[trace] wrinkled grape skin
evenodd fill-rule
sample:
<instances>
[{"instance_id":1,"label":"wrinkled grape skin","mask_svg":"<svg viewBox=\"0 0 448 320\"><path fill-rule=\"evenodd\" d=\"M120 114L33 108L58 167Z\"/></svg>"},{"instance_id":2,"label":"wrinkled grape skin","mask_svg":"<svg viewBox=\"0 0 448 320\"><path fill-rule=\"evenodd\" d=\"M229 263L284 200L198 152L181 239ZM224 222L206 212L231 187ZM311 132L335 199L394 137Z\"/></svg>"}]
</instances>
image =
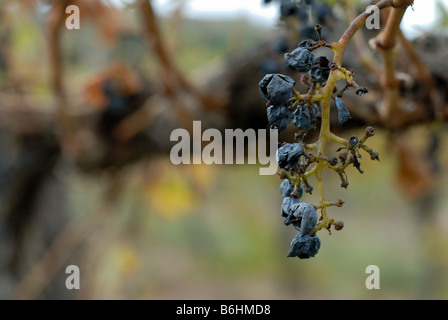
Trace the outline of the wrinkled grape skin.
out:
<instances>
[{"instance_id":1,"label":"wrinkled grape skin","mask_svg":"<svg viewBox=\"0 0 448 320\"><path fill-rule=\"evenodd\" d=\"M351 116L345 104L342 99L343 98L337 97L336 96L335 101L338 112L338 126L342 126L345 122L351 119Z\"/></svg>"},{"instance_id":2,"label":"wrinkled grape skin","mask_svg":"<svg viewBox=\"0 0 448 320\"><path fill-rule=\"evenodd\" d=\"M279 132L281 132L287 129L290 123L292 118L292 114L288 109L287 107L283 106L270 106L267 110L267 117L271 127L271 129L277 128Z\"/></svg>"},{"instance_id":3,"label":"wrinkled grape skin","mask_svg":"<svg viewBox=\"0 0 448 320\"><path fill-rule=\"evenodd\" d=\"M297 164L300 157L300 156L304 155L304 152L302 146L298 143L294 143L292 144L286 144L278 149L277 151L277 155L276 156L279 167L286 170L290 170L292 168Z\"/></svg>"},{"instance_id":4,"label":"wrinkled grape skin","mask_svg":"<svg viewBox=\"0 0 448 320\"><path fill-rule=\"evenodd\" d=\"M259 90L260 94L265 101L270 101L271 104L277 106L283 105L287 105L290 99L294 96L292 92L295 82L291 77L285 75L279 74L267 74L259 83Z\"/></svg>"},{"instance_id":5,"label":"wrinkled grape skin","mask_svg":"<svg viewBox=\"0 0 448 320\"><path fill-rule=\"evenodd\" d=\"M284 58L288 66L292 69L298 72L306 72L310 71L314 64L314 54L305 48L299 47L289 53L284 54Z\"/></svg>"},{"instance_id":6,"label":"wrinkled grape skin","mask_svg":"<svg viewBox=\"0 0 448 320\"><path fill-rule=\"evenodd\" d=\"M320 239L315 235L311 236L307 234L303 235L300 233L291 241L290 250L287 257L297 257L301 259L307 259L315 256L318 252L320 248L321 244Z\"/></svg>"}]
</instances>

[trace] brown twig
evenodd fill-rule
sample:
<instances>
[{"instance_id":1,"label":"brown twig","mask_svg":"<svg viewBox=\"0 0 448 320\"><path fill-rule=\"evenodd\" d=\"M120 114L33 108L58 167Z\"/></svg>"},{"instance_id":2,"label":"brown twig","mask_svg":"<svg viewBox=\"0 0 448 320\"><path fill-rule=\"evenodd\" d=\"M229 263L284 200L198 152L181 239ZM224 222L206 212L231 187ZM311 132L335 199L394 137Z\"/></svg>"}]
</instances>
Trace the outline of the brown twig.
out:
<instances>
[{"instance_id":1,"label":"brown twig","mask_svg":"<svg viewBox=\"0 0 448 320\"><path fill-rule=\"evenodd\" d=\"M52 10L49 16L48 30L49 34L49 43L50 59L52 74L52 85L56 102L56 108L58 112L58 120L60 128L60 141L61 149L65 155L75 159L76 155L76 148L74 136L74 122L73 118L69 116L67 109L69 108L69 100L67 99L65 87L63 80L63 76L64 72L63 67L63 60L61 46L61 31L63 30L65 21L65 10L68 5L75 1L62 0L64 1L56 1Z\"/></svg>"},{"instance_id":2,"label":"brown twig","mask_svg":"<svg viewBox=\"0 0 448 320\"><path fill-rule=\"evenodd\" d=\"M347 47L350 41L354 35L365 23L367 19L373 12L364 12L357 17L350 25L346 30L337 43L332 44L332 48L336 49L335 54L333 61L339 65L341 65L344 54ZM393 6L393 0L382 0L375 5L381 10L388 7Z\"/></svg>"},{"instance_id":3,"label":"brown twig","mask_svg":"<svg viewBox=\"0 0 448 320\"><path fill-rule=\"evenodd\" d=\"M183 76L176 65L174 60L161 36L161 32L158 26L156 17L150 0L139 0L138 2L143 19L145 27L146 34L149 39L155 54L161 64L163 69L169 77L172 88L165 88L168 90L174 90L181 86L188 87L189 85L187 80Z\"/></svg>"},{"instance_id":4,"label":"brown twig","mask_svg":"<svg viewBox=\"0 0 448 320\"><path fill-rule=\"evenodd\" d=\"M162 71L164 79L165 90L169 96L176 100L178 91L185 90L192 94L195 98L205 109L209 109L217 111L222 111L224 105L223 102L213 97L203 93L197 88L185 77L177 66L161 34L153 8L150 0L138 0L139 7L143 18L146 33L152 45L154 52L162 67ZM188 113L184 110L179 110L183 115L183 117L187 117Z\"/></svg>"},{"instance_id":5,"label":"brown twig","mask_svg":"<svg viewBox=\"0 0 448 320\"><path fill-rule=\"evenodd\" d=\"M387 20L386 26L384 30L379 34L375 40L377 48L385 51L392 50L396 44L396 40L400 24L406 10L406 8L392 8Z\"/></svg>"},{"instance_id":6,"label":"brown twig","mask_svg":"<svg viewBox=\"0 0 448 320\"><path fill-rule=\"evenodd\" d=\"M336 53L333 61L341 65L343 56L348 45L351 39L354 35L365 23L368 17L373 14L373 11L369 12L364 12L357 17L350 25L344 33L337 43L333 43L331 46L336 49ZM389 7L393 7L395 9L404 9L413 3L413 0L382 0L376 4L379 10L382 10Z\"/></svg>"},{"instance_id":7,"label":"brown twig","mask_svg":"<svg viewBox=\"0 0 448 320\"><path fill-rule=\"evenodd\" d=\"M393 7L390 11L384 31L380 33L377 37L371 40L372 47L380 51L382 55L383 65L383 71L380 79L384 92L384 99L379 111L381 119L386 123L390 123L393 122L393 125L401 125L404 118L397 116L401 113L400 106L400 101L399 82L395 73L395 59L393 50L396 44L397 34L399 33L401 21L403 17L407 7ZM414 1L408 1L410 6Z\"/></svg>"},{"instance_id":8,"label":"brown twig","mask_svg":"<svg viewBox=\"0 0 448 320\"><path fill-rule=\"evenodd\" d=\"M366 70L368 70L373 73L379 78L381 72L380 67L378 63L375 59L366 43L364 36L362 32L358 32L353 36L353 40L357 51L360 58L360 62ZM348 11L349 12L348 17L349 21L355 20L356 16L355 7L350 7Z\"/></svg>"}]
</instances>

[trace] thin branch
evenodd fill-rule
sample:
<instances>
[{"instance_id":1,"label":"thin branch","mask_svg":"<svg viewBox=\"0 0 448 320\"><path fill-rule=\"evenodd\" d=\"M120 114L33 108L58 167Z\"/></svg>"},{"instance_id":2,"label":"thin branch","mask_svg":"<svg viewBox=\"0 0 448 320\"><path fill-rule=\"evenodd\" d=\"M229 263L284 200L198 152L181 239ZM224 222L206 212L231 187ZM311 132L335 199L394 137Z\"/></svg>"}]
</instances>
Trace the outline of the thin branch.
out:
<instances>
[{"instance_id":1,"label":"thin branch","mask_svg":"<svg viewBox=\"0 0 448 320\"><path fill-rule=\"evenodd\" d=\"M372 12L364 12L357 17L350 25L341 37L339 41L331 46L335 49L335 55L333 61L339 65L341 65L343 56L348 45L350 41L354 35L365 23L368 17L373 14L373 10ZM375 5L381 10L388 7L393 6L393 0L382 0Z\"/></svg>"},{"instance_id":2,"label":"thin branch","mask_svg":"<svg viewBox=\"0 0 448 320\"><path fill-rule=\"evenodd\" d=\"M358 32L353 36L353 40L361 63L365 69L371 72L375 73L376 76L379 77L381 73L379 64L375 59L369 47L368 46L364 36L362 32ZM348 11L349 15L349 21L353 21L356 17L356 13L354 7L350 7Z\"/></svg>"},{"instance_id":3,"label":"thin branch","mask_svg":"<svg viewBox=\"0 0 448 320\"><path fill-rule=\"evenodd\" d=\"M389 123L392 121L396 124L400 125L399 121L403 121L403 117L393 116L400 113L400 101L399 82L396 77L395 70L395 59L393 49L395 48L397 36L399 32L401 22L407 7L394 8L391 11L388 17L385 29L375 38L371 42L374 48L380 51L382 55L383 65L383 70L380 81L384 90L384 100L379 111L381 117L384 122Z\"/></svg>"},{"instance_id":4,"label":"thin branch","mask_svg":"<svg viewBox=\"0 0 448 320\"><path fill-rule=\"evenodd\" d=\"M161 34L153 8L150 0L138 0L139 7L142 14L146 32L155 53L162 66L163 70L165 89L169 96L175 99L177 94L180 90L185 90L192 94L195 98L205 109L209 109L217 111L223 111L224 102L212 96L203 93L190 82L183 74L177 66Z\"/></svg>"},{"instance_id":5,"label":"thin branch","mask_svg":"<svg viewBox=\"0 0 448 320\"><path fill-rule=\"evenodd\" d=\"M64 27L65 19L65 9L71 2L67 0L55 2L52 10L49 16L48 30L49 34L49 43L50 59L52 75L52 85L56 101L56 109L58 113L58 120L60 128L60 144L63 153L71 158L76 158L76 148L74 136L74 122L73 118L69 116L67 109L69 108L69 101L66 96L65 86L63 80L63 76L64 72L63 67L63 59L61 45L61 33Z\"/></svg>"},{"instance_id":6,"label":"thin branch","mask_svg":"<svg viewBox=\"0 0 448 320\"><path fill-rule=\"evenodd\" d=\"M396 44L396 40L400 25L405 12L407 8L393 8L390 13L388 17L386 25L384 31L380 33L376 39L376 45L378 49L385 50L392 50Z\"/></svg>"},{"instance_id":7,"label":"thin branch","mask_svg":"<svg viewBox=\"0 0 448 320\"><path fill-rule=\"evenodd\" d=\"M138 2L145 26L146 34L148 37L155 53L164 70L170 77L170 82L174 89L175 89L181 86L189 86L187 81L177 67L174 60L169 51L166 44L162 38L161 32L158 26L156 17L150 0L139 0ZM170 88L166 89L170 91Z\"/></svg>"}]
</instances>

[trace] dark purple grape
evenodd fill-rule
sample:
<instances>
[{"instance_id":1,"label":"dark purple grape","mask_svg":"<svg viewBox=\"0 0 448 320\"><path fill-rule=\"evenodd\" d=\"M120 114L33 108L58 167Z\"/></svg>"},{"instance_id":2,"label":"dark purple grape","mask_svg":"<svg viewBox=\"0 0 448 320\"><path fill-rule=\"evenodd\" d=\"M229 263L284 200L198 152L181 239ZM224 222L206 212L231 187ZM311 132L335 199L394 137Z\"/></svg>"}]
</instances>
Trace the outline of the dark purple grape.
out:
<instances>
[{"instance_id":1,"label":"dark purple grape","mask_svg":"<svg viewBox=\"0 0 448 320\"><path fill-rule=\"evenodd\" d=\"M302 47L298 47L290 53L285 53L284 58L288 66L298 72L308 72L312 68L315 63L314 58L314 54L308 50Z\"/></svg>"},{"instance_id":2,"label":"dark purple grape","mask_svg":"<svg viewBox=\"0 0 448 320\"><path fill-rule=\"evenodd\" d=\"M281 214L285 219L285 220L293 213L295 209L300 203L298 199L297 198L289 197L284 197L283 200L281 208Z\"/></svg>"},{"instance_id":3,"label":"dark purple grape","mask_svg":"<svg viewBox=\"0 0 448 320\"><path fill-rule=\"evenodd\" d=\"M317 213L314 206L304 202L301 202L298 206L290 207L290 211L293 211L289 215L285 220L285 225L293 224L296 229L303 234L307 234L311 232L315 227L317 223Z\"/></svg>"},{"instance_id":4,"label":"dark purple grape","mask_svg":"<svg viewBox=\"0 0 448 320\"><path fill-rule=\"evenodd\" d=\"M316 57L314 65L310 71L310 75L314 77L318 83L326 82L329 76L330 72L329 64L330 66L330 60L325 56L321 56L317 58Z\"/></svg>"},{"instance_id":5,"label":"dark purple grape","mask_svg":"<svg viewBox=\"0 0 448 320\"><path fill-rule=\"evenodd\" d=\"M298 162L300 156L304 155L304 152L302 146L298 143L293 143L291 144L286 144L278 149L277 152L276 157L279 167L283 169L288 170L292 169Z\"/></svg>"},{"instance_id":6,"label":"dark purple grape","mask_svg":"<svg viewBox=\"0 0 448 320\"><path fill-rule=\"evenodd\" d=\"M321 68L329 68L330 62L330 60L325 56L319 56L319 57L315 59L315 63L314 64L315 66L319 66Z\"/></svg>"},{"instance_id":7,"label":"dark purple grape","mask_svg":"<svg viewBox=\"0 0 448 320\"><path fill-rule=\"evenodd\" d=\"M315 227L317 223L317 219L318 219L316 210L315 210L314 206L311 205L307 203L302 202L297 210L295 210L299 212L297 213L301 218L301 222L300 226L296 226L296 229L300 231L303 234L307 234L311 232Z\"/></svg>"},{"instance_id":8,"label":"dark purple grape","mask_svg":"<svg viewBox=\"0 0 448 320\"><path fill-rule=\"evenodd\" d=\"M267 115L269 123L270 123L271 129L277 128L279 132L281 132L287 129L290 123L292 118L292 114L287 107L283 106L270 106L267 110Z\"/></svg>"},{"instance_id":9,"label":"dark purple grape","mask_svg":"<svg viewBox=\"0 0 448 320\"><path fill-rule=\"evenodd\" d=\"M280 192L283 198L284 197L292 197L298 199L302 198L303 193L303 189L300 183L299 184L295 194L292 193L295 191L295 184L290 181L291 180L285 179L281 182L280 188Z\"/></svg>"},{"instance_id":10,"label":"dark purple grape","mask_svg":"<svg viewBox=\"0 0 448 320\"><path fill-rule=\"evenodd\" d=\"M272 105L278 106L282 105L286 105L293 96L292 90L294 86L295 82L291 77L285 75L277 74L268 74L259 82L259 91L261 95L266 101L270 101Z\"/></svg>"},{"instance_id":11,"label":"dark purple grape","mask_svg":"<svg viewBox=\"0 0 448 320\"><path fill-rule=\"evenodd\" d=\"M283 198L284 197L290 197L292 192L294 191L294 185L290 180L286 179L284 179L280 185L280 192Z\"/></svg>"},{"instance_id":12,"label":"dark purple grape","mask_svg":"<svg viewBox=\"0 0 448 320\"><path fill-rule=\"evenodd\" d=\"M300 232L295 238L291 241L290 250L287 257L297 257L301 259L307 259L315 256L318 252L320 248L321 244L320 239L315 235L311 236L307 234L302 235Z\"/></svg>"},{"instance_id":13,"label":"dark purple grape","mask_svg":"<svg viewBox=\"0 0 448 320\"><path fill-rule=\"evenodd\" d=\"M294 112L293 115L293 122L296 127L302 130L309 130L313 128L314 128L311 117L309 109L306 107L303 108L299 106Z\"/></svg>"},{"instance_id":14,"label":"dark purple grape","mask_svg":"<svg viewBox=\"0 0 448 320\"><path fill-rule=\"evenodd\" d=\"M338 112L338 126L342 126L345 122L351 119L351 116L345 104L341 98L337 96L335 99L336 105Z\"/></svg>"}]
</instances>

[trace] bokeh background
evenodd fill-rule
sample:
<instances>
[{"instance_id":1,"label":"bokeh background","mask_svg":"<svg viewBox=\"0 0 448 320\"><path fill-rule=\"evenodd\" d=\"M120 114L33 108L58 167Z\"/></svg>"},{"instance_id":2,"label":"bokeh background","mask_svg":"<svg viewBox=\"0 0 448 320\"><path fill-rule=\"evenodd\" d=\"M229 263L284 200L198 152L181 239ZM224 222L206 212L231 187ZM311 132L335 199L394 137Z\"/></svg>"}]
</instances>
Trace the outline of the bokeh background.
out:
<instances>
[{"instance_id":1,"label":"bokeh background","mask_svg":"<svg viewBox=\"0 0 448 320\"><path fill-rule=\"evenodd\" d=\"M375 109L367 107L381 100L381 89L375 85L376 78L361 64L360 53L352 44L345 60L371 91L372 98L351 96L347 103L355 118L345 128L337 129L341 137L362 136L366 125L377 126L377 135L369 140L369 146L380 153L380 162L362 158L363 175L353 168L348 171L350 184L347 190L340 188L338 176L331 172L324 175L326 197L330 200L344 199L344 208L329 208L329 216L345 222L342 231L320 231L321 249L313 259L286 258L295 230L283 224L278 176L259 176L259 165L173 165L169 159L171 129L190 128L193 120L201 120L205 128L268 128L263 99L259 98L257 84L266 73L283 72L281 45L291 46L315 20L280 17L279 2L255 1L233 12L217 4L222 1L66 1L2 0L0 8L0 299L444 299L448 298L448 226L447 121L433 116L400 128L388 128L372 115ZM446 89L448 75L434 55L448 56L448 11L442 1L418 2L406 15L404 33L414 42L415 50L429 66L441 93ZM361 12L369 1L313 1L328 11L322 20L327 41L336 41L350 21L348 13ZM80 6L81 30L66 30L64 8L71 3ZM65 266L76 264L81 270L81 290L65 289ZM369 264L380 267L380 290L367 290L365 284ZM293 127L280 136L283 141L293 141ZM317 203L317 194L304 195L303 201ZM402 95L421 91L417 76L416 84ZM441 106L448 106L445 93ZM424 57L433 45L432 56Z\"/></svg>"}]
</instances>

